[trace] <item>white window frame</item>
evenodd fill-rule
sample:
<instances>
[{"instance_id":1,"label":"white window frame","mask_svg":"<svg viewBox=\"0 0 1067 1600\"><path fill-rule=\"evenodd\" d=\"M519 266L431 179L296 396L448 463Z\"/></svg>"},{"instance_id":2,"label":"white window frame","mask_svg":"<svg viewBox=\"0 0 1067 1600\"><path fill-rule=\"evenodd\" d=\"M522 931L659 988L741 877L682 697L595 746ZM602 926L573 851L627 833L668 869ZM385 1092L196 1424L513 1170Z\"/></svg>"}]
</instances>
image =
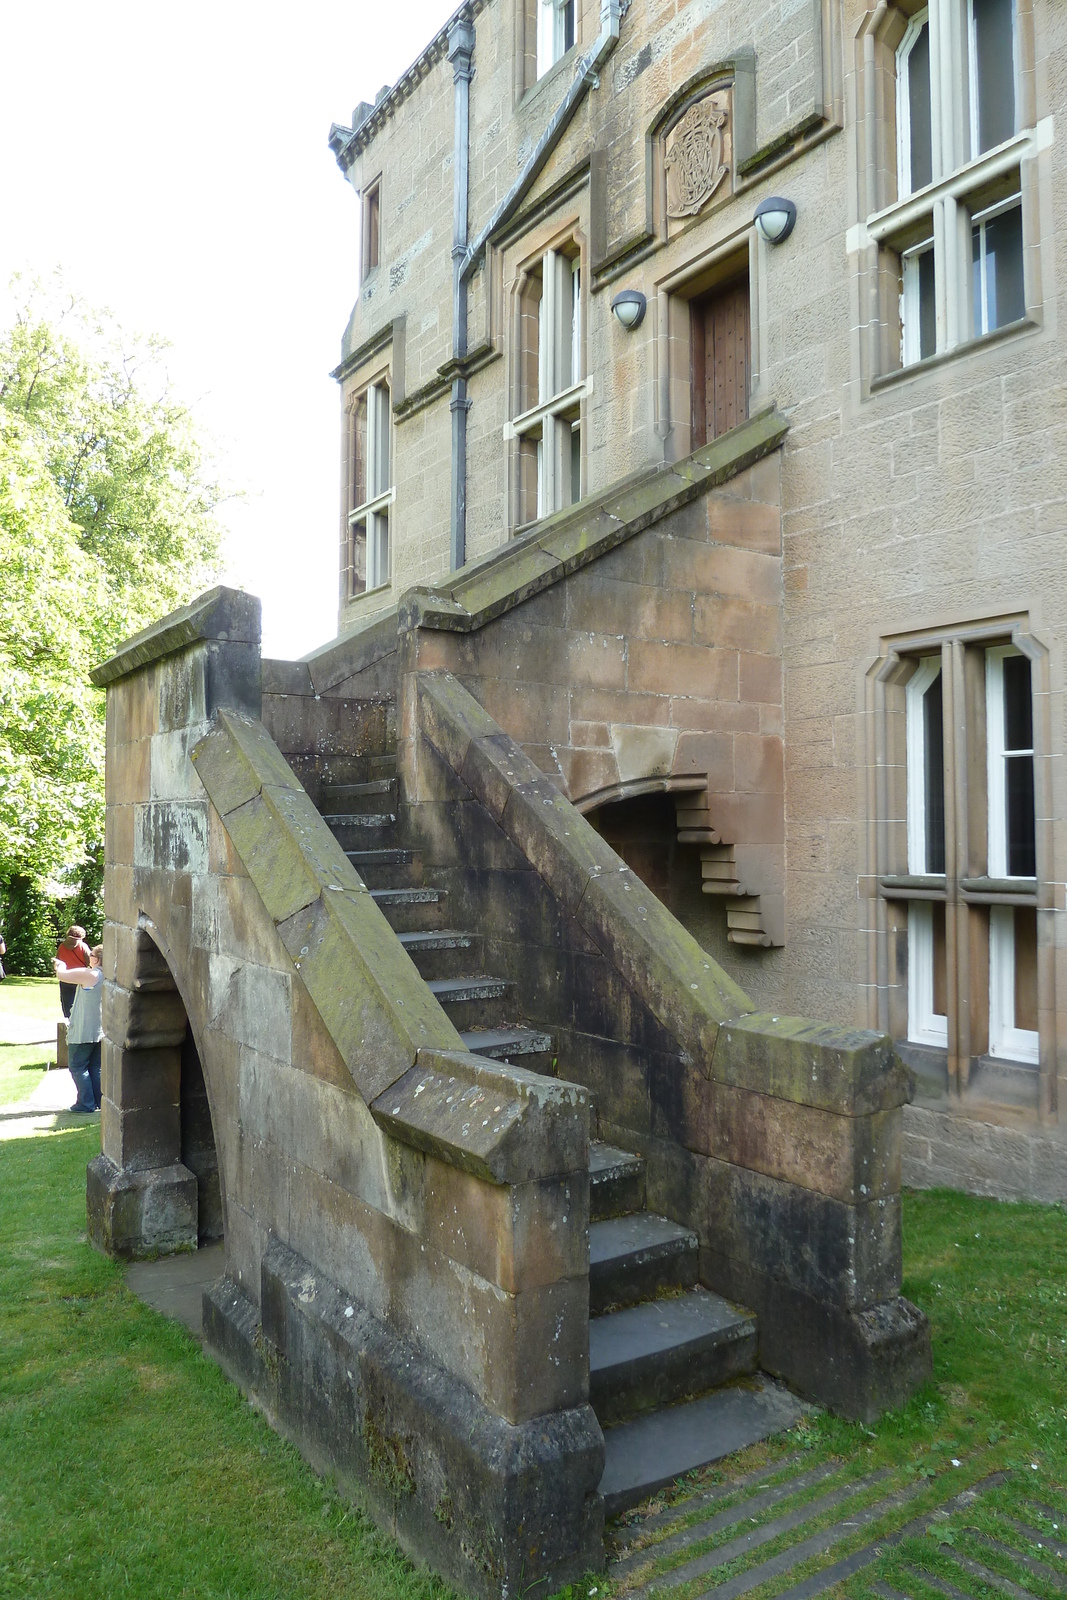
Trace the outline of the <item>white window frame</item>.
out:
<instances>
[{"instance_id":1,"label":"white window frame","mask_svg":"<svg viewBox=\"0 0 1067 1600\"><path fill-rule=\"evenodd\" d=\"M1021 208L1021 193L1017 193L972 215L971 219L972 239L975 228L979 230L980 239L979 250L979 292L975 309L974 333L977 338L995 330L988 326L988 270L987 263L988 255L985 242L985 232L988 223L1009 211Z\"/></svg>"},{"instance_id":2,"label":"white window frame","mask_svg":"<svg viewBox=\"0 0 1067 1600\"><path fill-rule=\"evenodd\" d=\"M395 501L395 485L390 482L382 483L382 478L391 479L393 475L393 443L391 433L391 398L389 386L384 380L376 380L354 397L353 406L365 396L367 400L367 499L348 513L350 531L360 522L366 522L366 584L364 590L352 597L358 599L390 584L392 573L392 534L390 509ZM383 429L387 454L384 472L382 458Z\"/></svg>"},{"instance_id":3,"label":"white window frame","mask_svg":"<svg viewBox=\"0 0 1067 1600\"><path fill-rule=\"evenodd\" d=\"M902 353L903 365L910 366L923 359L921 347L921 282L919 260L921 256L932 253L934 242L932 236L902 254L902 286L901 307Z\"/></svg>"},{"instance_id":4,"label":"white window frame","mask_svg":"<svg viewBox=\"0 0 1067 1600\"><path fill-rule=\"evenodd\" d=\"M929 876L927 868L925 716L924 696L942 671L942 657L938 655L923 658L905 688L905 705L907 780L907 839L909 872L917 876ZM947 1015L934 1012L934 965L933 906L931 901L913 900L908 907L908 1037L911 1042L947 1049Z\"/></svg>"},{"instance_id":5,"label":"white window frame","mask_svg":"<svg viewBox=\"0 0 1067 1600\"><path fill-rule=\"evenodd\" d=\"M537 443L537 484L536 515L538 519L573 502L571 465L575 424L574 411L591 390L590 380L582 376L582 337L581 254L572 257L557 249L549 249L542 255L542 292L538 307L538 402L505 425L504 439L535 439ZM560 310L563 295L569 298L569 342L565 341Z\"/></svg>"},{"instance_id":6,"label":"white window frame","mask_svg":"<svg viewBox=\"0 0 1067 1600\"><path fill-rule=\"evenodd\" d=\"M1023 655L1015 646L1007 645L986 650L986 735L987 757L987 856L989 877L1009 880L1007 847L1006 761L1009 756L1034 755L1033 749L1008 750L1005 741L1004 659ZM1029 878L1017 878L1021 884L1030 883Z\"/></svg>"},{"instance_id":7,"label":"white window frame","mask_svg":"<svg viewBox=\"0 0 1067 1600\"><path fill-rule=\"evenodd\" d=\"M909 873L918 876L929 876L926 858L926 782L924 696L942 671L942 657L938 655L923 658L905 688L906 749L907 767L907 851Z\"/></svg>"},{"instance_id":8,"label":"white window frame","mask_svg":"<svg viewBox=\"0 0 1067 1600\"><path fill-rule=\"evenodd\" d=\"M923 26L929 22L929 7L912 17L896 52L896 113L898 197L902 199L911 194L910 64L911 51ZM936 147L933 124L933 84L931 81L931 129L932 163L936 163ZM932 29L931 30L931 80L933 75Z\"/></svg>"},{"instance_id":9,"label":"white window frame","mask_svg":"<svg viewBox=\"0 0 1067 1600\"><path fill-rule=\"evenodd\" d=\"M981 155L980 151L977 30L974 11L974 0L967 0L967 50L969 113L970 159L975 160ZM1018 56L1017 30L1018 26L1018 0L1013 0L1012 61L1013 98L1016 124L1018 120L1018 85L1016 81L1016 64Z\"/></svg>"},{"instance_id":10,"label":"white window frame","mask_svg":"<svg viewBox=\"0 0 1067 1600\"><path fill-rule=\"evenodd\" d=\"M577 42L578 0L537 0L537 74L538 80L558 62L566 52L566 12L571 8L575 42Z\"/></svg>"},{"instance_id":11,"label":"white window frame","mask_svg":"<svg viewBox=\"0 0 1067 1600\"><path fill-rule=\"evenodd\" d=\"M986 650L986 704L988 872L991 878L1009 879L1007 849L1006 761L1009 755L1033 755L1033 750L1007 750L1005 736L1004 659L1023 655L1015 646L1007 645ZM1014 907L993 907L990 914L989 986L989 1055L1037 1065L1039 1058L1039 1033L1015 1027L1015 992L1016 976ZM1031 881L1025 878L1013 880L1024 884Z\"/></svg>"},{"instance_id":12,"label":"white window frame","mask_svg":"<svg viewBox=\"0 0 1067 1600\"><path fill-rule=\"evenodd\" d=\"M908 1038L910 1042L945 1049L948 1041L948 1016L934 1012L934 966L933 905L932 901L912 900L908 908Z\"/></svg>"},{"instance_id":13,"label":"white window frame","mask_svg":"<svg viewBox=\"0 0 1067 1600\"><path fill-rule=\"evenodd\" d=\"M952 0L931 0L927 8L910 21L895 54L897 199L862 223L855 232L856 248L884 244L900 254L902 262L900 366L909 368L918 360L917 283L910 284L917 231L935 242L935 355L942 355L985 334L974 327L972 305L971 229L963 226L961 212L969 215L975 198L996 181L1013 176L1020 192L1022 163L1036 156L1052 139L1052 119L1015 134L993 149L977 154L977 64L973 0L957 10ZM911 192L910 115L907 62L925 15L930 29L932 180L924 189ZM1013 64L1018 60L1019 3L1013 9ZM952 104L945 105L939 87L947 82L957 85ZM1020 114L1019 84L1015 85L1016 124Z\"/></svg>"},{"instance_id":14,"label":"white window frame","mask_svg":"<svg viewBox=\"0 0 1067 1600\"><path fill-rule=\"evenodd\" d=\"M1039 1035L1037 1031L1015 1027L1015 996L1016 974L1014 908L1009 906L994 906L990 913L989 1055L1033 1065L1039 1065Z\"/></svg>"}]
</instances>

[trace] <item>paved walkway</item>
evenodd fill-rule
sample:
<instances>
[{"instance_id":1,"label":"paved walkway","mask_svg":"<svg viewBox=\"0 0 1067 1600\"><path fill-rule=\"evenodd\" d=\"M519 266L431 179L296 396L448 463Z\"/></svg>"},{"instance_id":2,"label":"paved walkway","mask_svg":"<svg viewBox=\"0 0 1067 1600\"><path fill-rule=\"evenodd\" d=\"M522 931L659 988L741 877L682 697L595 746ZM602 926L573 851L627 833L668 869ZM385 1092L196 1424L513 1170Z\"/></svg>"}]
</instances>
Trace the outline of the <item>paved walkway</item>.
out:
<instances>
[{"instance_id":1,"label":"paved walkway","mask_svg":"<svg viewBox=\"0 0 1067 1600\"><path fill-rule=\"evenodd\" d=\"M91 1124L99 1125L99 1112L89 1115L70 1112L78 1094L67 1069L53 1069L44 1075L29 1097L24 1100L0 1106L0 1140L25 1137L35 1133Z\"/></svg>"},{"instance_id":2,"label":"paved walkway","mask_svg":"<svg viewBox=\"0 0 1067 1600\"><path fill-rule=\"evenodd\" d=\"M1067 1489L1037 1478L1026 1481L1026 1516L1021 1518L1008 1473L950 1469L931 1481L897 1469L857 1473L855 1463L830 1462L809 1468L798 1455L678 1501L618 1520L611 1532L616 1548L607 1572L627 1599L736 1600L759 1588L762 1600L811 1600L857 1575L881 1600L908 1600L917 1593L938 1593L955 1600L1004 1595L1020 1600L1067 1591Z\"/></svg>"},{"instance_id":3,"label":"paved walkway","mask_svg":"<svg viewBox=\"0 0 1067 1600\"><path fill-rule=\"evenodd\" d=\"M146 1304L183 1324L199 1339L202 1334L202 1295L204 1288L221 1276L225 1269L225 1248L222 1242L199 1249L149 1262L134 1263L127 1269L126 1278L127 1287Z\"/></svg>"}]
</instances>

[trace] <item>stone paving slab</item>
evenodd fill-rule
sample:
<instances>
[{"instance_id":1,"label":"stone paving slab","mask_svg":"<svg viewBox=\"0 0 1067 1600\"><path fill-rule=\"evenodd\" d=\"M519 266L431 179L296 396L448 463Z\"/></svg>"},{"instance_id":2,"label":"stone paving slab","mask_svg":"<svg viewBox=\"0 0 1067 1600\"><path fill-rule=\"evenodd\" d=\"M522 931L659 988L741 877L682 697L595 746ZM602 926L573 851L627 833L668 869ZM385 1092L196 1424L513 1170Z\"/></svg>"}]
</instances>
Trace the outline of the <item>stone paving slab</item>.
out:
<instances>
[{"instance_id":1,"label":"stone paving slab","mask_svg":"<svg viewBox=\"0 0 1067 1600\"><path fill-rule=\"evenodd\" d=\"M202 1336L202 1297L204 1289L223 1275L225 1268L225 1246L220 1242L197 1250L132 1264L126 1271L126 1286L143 1302L164 1315L180 1322L199 1340Z\"/></svg>"}]
</instances>

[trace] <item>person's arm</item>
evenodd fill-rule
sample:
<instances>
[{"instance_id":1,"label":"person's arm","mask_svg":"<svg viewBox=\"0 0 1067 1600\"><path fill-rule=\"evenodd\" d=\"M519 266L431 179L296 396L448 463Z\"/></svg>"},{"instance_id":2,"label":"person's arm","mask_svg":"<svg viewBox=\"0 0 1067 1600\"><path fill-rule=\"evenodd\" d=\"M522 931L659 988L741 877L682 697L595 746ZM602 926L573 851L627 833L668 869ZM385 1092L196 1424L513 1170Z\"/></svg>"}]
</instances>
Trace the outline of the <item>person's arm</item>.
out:
<instances>
[{"instance_id":1,"label":"person's arm","mask_svg":"<svg viewBox=\"0 0 1067 1600\"><path fill-rule=\"evenodd\" d=\"M101 968L73 968L67 967L57 959L53 963L55 974L64 982L79 986L95 987L98 982L102 981L103 976Z\"/></svg>"}]
</instances>

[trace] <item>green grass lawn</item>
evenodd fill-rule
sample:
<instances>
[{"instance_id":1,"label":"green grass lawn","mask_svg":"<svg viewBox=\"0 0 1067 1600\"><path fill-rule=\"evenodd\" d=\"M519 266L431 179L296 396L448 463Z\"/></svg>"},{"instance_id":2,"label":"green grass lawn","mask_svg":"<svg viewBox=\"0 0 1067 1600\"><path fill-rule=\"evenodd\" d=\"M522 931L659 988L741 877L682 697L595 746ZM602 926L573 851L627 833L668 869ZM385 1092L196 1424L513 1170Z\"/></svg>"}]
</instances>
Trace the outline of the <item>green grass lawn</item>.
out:
<instances>
[{"instance_id":1,"label":"green grass lawn","mask_svg":"<svg viewBox=\"0 0 1067 1600\"><path fill-rule=\"evenodd\" d=\"M60 1014L58 985L55 979L7 976L0 984L0 1040L4 1039L3 1022L8 1015L21 1024L39 1020L42 1025L42 1036L49 1035L50 1043L23 1046L0 1045L0 1106L15 1104L26 1099L40 1081L49 1063L55 1061L55 1026Z\"/></svg>"},{"instance_id":2,"label":"green grass lawn","mask_svg":"<svg viewBox=\"0 0 1067 1600\"><path fill-rule=\"evenodd\" d=\"M182 1329L141 1305L124 1288L121 1269L94 1253L84 1240L84 1170L100 1136L93 1126L0 1142L0 1596L195 1600L301 1600L305 1597L413 1600L448 1594L442 1584L413 1568L266 1426ZM885 1466L899 1482L920 1480L940 1500L999 1468L1015 1468L1003 1500L1067 1481L1067 1211L931 1193L905 1199L906 1292L929 1312L934 1330L935 1380L905 1410L868 1430L814 1412L787 1436L718 1469L726 1477L754 1460L834 1458L857 1476ZM914 1555L936 1574L939 1546L928 1538ZM842 1593L868 1593L852 1583Z\"/></svg>"}]
</instances>

